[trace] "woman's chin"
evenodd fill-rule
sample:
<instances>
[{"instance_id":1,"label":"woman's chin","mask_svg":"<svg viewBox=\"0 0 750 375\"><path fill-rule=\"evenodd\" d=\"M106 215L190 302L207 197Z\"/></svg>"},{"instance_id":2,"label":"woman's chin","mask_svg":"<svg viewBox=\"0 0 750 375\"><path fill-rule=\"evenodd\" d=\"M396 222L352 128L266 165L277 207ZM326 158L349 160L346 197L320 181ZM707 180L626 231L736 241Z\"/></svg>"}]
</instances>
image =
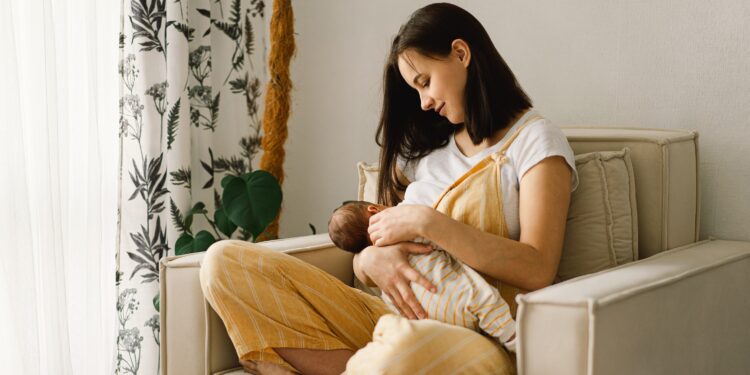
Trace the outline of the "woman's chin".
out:
<instances>
[{"instance_id":1,"label":"woman's chin","mask_svg":"<svg viewBox=\"0 0 750 375\"><path fill-rule=\"evenodd\" d=\"M463 118L459 119L454 118L451 116L447 116L445 117L451 124L456 125L462 125L464 122Z\"/></svg>"}]
</instances>

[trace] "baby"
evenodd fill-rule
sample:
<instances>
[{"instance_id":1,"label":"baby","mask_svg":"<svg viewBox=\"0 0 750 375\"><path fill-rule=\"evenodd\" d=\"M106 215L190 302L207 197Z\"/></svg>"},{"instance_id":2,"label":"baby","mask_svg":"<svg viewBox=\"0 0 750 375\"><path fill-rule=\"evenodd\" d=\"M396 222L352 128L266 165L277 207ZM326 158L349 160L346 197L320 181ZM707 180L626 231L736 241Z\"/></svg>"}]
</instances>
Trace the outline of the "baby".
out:
<instances>
[{"instance_id":1,"label":"baby","mask_svg":"<svg viewBox=\"0 0 750 375\"><path fill-rule=\"evenodd\" d=\"M412 283L411 287L430 319L461 326L483 332L499 341L509 350L515 352L515 323L511 316L508 304L501 296L498 290L492 286L476 271L443 250L423 239L415 239L416 242L432 244L434 251L428 254L411 254L408 262L438 289L434 294L417 283ZM345 203L334 211L329 222L329 235L336 246L351 253L358 253L372 244L368 233L369 217L389 207L364 201L351 201ZM382 297L391 310L398 314L398 310L388 296L383 293Z\"/></svg>"}]
</instances>

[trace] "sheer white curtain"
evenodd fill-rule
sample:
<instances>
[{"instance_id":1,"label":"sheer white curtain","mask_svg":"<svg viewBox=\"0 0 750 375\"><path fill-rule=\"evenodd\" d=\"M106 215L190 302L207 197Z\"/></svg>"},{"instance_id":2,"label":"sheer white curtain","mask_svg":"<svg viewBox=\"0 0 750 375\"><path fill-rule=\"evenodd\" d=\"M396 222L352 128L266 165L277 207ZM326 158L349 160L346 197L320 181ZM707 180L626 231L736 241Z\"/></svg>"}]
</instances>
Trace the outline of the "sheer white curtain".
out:
<instances>
[{"instance_id":1,"label":"sheer white curtain","mask_svg":"<svg viewBox=\"0 0 750 375\"><path fill-rule=\"evenodd\" d=\"M0 372L11 374L112 374L116 335L115 255L117 210L118 90L117 63L120 1L87 0L0 0L0 357Z\"/></svg>"}]
</instances>

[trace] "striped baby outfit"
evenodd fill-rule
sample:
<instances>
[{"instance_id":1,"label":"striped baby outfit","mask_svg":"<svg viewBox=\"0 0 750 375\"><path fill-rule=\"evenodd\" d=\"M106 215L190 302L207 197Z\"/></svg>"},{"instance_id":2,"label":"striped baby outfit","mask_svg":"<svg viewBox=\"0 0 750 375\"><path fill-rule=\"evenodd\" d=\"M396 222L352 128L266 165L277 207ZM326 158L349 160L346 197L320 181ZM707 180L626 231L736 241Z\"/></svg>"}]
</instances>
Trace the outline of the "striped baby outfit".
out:
<instances>
[{"instance_id":1,"label":"striped baby outfit","mask_svg":"<svg viewBox=\"0 0 750 375\"><path fill-rule=\"evenodd\" d=\"M502 343L511 351L515 351L514 342L507 343L515 332L515 322L512 318L508 304L501 296L498 290L494 287L477 272L445 251L438 249L428 254L414 255L409 256L410 265L437 287L437 291L433 293L416 283L410 284L417 298L427 314L428 318L478 331L482 331ZM382 294L382 298L394 313L400 313L387 294Z\"/></svg>"}]
</instances>

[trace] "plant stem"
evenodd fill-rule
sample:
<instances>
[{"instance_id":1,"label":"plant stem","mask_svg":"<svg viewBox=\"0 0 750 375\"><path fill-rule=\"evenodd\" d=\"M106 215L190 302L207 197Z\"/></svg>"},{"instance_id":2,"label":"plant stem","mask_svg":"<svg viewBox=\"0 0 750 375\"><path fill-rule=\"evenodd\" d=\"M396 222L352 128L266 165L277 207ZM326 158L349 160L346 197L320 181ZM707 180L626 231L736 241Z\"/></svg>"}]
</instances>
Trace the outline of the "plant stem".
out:
<instances>
[{"instance_id":1,"label":"plant stem","mask_svg":"<svg viewBox=\"0 0 750 375\"><path fill-rule=\"evenodd\" d=\"M217 235L217 239L221 239L221 237L214 222L208 218L207 214L205 212L203 215L209 223L213 229L216 235Z\"/></svg>"}]
</instances>

